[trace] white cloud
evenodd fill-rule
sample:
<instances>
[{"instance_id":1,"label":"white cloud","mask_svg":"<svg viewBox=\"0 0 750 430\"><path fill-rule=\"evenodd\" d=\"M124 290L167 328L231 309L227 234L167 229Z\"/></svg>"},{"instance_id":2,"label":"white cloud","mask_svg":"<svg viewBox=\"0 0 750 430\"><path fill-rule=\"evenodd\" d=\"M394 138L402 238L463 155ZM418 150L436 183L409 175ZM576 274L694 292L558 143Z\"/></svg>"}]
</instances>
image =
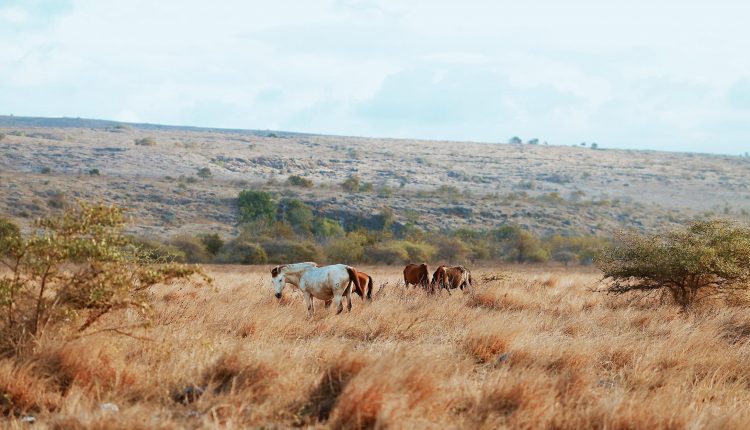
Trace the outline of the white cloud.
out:
<instances>
[{"instance_id":1,"label":"white cloud","mask_svg":"<svg viewBox=\"0 0 750 430\"><path fill-rule=\"evenodd\" d=\"M5 21L9 23L16 24L23 24L29 21L29 16L27 11L21 8L17 7L8 7L0 9L0 21Z\"/></svg>"},{"instance_id":2,"label":"white cloud","mask_svg":"<svg viewBox=\"0 0 750 430\"><path fill-rule=\"evenodd\" d=\"M750 31L745 24L750 4L717 0L708 5L697 1L645 1L597 2L593 0L515 2L424 0L405 2L392 0L230 1L149 1L109 2L77 0L48 20L37 19L45 10L16 7L0 8L0 20L15 24L0 31L0 111L19 115L84 116L223 127L282 128L328 133L491 140L503 140L512 135L535 136L554 143L600 142L602 146L617 146L745 152L746 127L737 125L749 119L742 74L750 68L750 58L746 54ZM30 29L31 21L45 24Z\"/></svg>"}]
</instances>

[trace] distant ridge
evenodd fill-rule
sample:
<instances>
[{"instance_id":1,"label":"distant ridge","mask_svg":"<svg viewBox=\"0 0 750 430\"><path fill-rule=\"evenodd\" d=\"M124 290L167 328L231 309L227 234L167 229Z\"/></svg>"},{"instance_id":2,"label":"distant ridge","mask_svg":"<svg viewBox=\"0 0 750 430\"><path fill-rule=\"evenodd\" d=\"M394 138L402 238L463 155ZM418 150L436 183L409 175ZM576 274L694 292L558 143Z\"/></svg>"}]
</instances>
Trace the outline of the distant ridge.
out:
<instances>
[{"instance_id":1,"label":"distant ridge","mask_svg":"<svg viewBox=\"0 0 750 430\"><path fill-rule=\"evenodd\" d=\"M186 126L166 125L146 123L135 123L97 119L64 117L56 118L0 115L0 127L39 127L62 128L75 128L106 129L118 126L126 126L132 128L146 130L159 130L182 131L234 133L259 136L265 136L271 133L278 136L312 136L316 134L271 130L258 130Z\"/></svg>"}]
</instances>

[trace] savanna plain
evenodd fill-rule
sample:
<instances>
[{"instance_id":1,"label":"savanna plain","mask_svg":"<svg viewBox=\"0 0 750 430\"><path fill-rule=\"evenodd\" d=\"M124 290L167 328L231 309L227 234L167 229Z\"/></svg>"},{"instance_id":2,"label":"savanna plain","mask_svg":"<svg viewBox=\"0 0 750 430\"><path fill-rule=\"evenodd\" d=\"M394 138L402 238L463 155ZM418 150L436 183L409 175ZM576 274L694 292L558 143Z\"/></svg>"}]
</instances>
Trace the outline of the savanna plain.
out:
<instances>
[{"instance_id":1,"label":"savanna plain","mask_svg":"<svg viewBox=\"0 0 750 430\"><path fill-rule=\"evenodd\" d=\"M658 303L658 299L635 300L594 292L602 275L590 268L500 266L471 268L476 284L472 292L432 295L402 285L401 267L381 266L360 267L375 279L375 292L371 303L354 296L353 310L339 315L316 300L316 315L309 320L301 296L287 287L281 300L274 298L268 266L206 266L213 285L184 281L152 289L152 326L118 335L111 333L90 334L75 340L45 338L38 353L25 364L0 361L0 383L10 388L18 413L5 418L4 428L30 428L23 416L34 416L33 428L313 428L373 428L722 429L750 429L750 310L740 306L697 306L688 311ZM101 326L138 324L141 318L134 311L108 313Z\"/></svg>"}]
</instances>

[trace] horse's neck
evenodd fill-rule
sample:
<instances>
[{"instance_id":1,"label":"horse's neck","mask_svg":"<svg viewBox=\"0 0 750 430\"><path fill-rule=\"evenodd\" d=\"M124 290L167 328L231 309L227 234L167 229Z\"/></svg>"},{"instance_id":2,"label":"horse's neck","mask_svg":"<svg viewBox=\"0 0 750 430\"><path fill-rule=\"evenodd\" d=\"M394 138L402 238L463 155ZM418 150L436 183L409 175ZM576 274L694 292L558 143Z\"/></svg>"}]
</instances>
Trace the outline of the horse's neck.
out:
<instances>
[{"instance_id":1,"label":"horse's neck","mask_svg":"<svg viewBox=\"0 0 750 430\"><path fill-rule=\"evenodd\" d=\"M311 268L316 267L311 265L305 264L304 265L300 264L299 266L295 265L289 265L284 268L285 281L299 287L299 281L302 273Z\"/></svg>"}]
</instances>

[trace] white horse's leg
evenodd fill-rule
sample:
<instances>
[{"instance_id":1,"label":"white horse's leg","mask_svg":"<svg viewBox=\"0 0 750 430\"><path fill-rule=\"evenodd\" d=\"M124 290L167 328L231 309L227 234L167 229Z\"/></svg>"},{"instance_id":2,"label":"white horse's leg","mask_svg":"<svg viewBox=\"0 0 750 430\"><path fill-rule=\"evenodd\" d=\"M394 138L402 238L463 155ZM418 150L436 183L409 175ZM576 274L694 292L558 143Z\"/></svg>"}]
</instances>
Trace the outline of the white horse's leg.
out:
<instances>
[{"instance_id":1,"label":"white horse's leg","mask_svg":"<svg viewBox=\"0 0 750 430\"><path fill-rule=\"evenodd\" d=\"M347 300L347 311L351 313L352 305L352 297L351 284L351 280L345 291L346 296ZM363 300L364 298L364 290L363 292Z\"/></svg>"},{"instance_id":2,"label":"white horse's leg","mask_svg":"<svg viewBox=\"0 0 750 430\"><path fill-rule=\"evenodd\" d=\"M314 306L313 299L312 295L306 292L303 295L305 303L307 306L308 313L308 317L311 318L314 316Z\"/></svg>"},{"instance_id":3,"label":"white horse's leg","mask_svg":"<svg viewBox=\"0 0 750 430\"><path fill-rule=\"evenodd\" d=\"M334 298L335 306L337 310L337 315L341 313L343 310L342 298L342 294L339 292L334 292Z\"/></svg>"}]
</instances>

